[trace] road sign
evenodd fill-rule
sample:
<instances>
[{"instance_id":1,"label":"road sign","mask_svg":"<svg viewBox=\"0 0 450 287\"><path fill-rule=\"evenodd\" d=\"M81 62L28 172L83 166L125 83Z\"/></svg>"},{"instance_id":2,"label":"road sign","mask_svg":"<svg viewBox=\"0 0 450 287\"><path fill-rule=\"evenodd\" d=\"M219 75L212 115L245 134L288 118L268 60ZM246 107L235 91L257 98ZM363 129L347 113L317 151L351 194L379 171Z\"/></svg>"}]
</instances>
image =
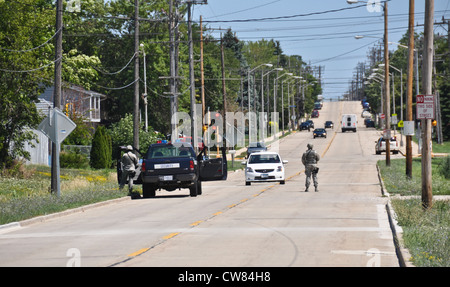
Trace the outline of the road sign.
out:
<instances>
[{"instance_id":1,"label":"road sign","mask_svg":"<svg viewBox=\"0 0 450 287\"><path fill-rule=\"evenodd\" d=\"M50 116L45 118L39 125L38 128L41 131L55 143L55 144L59 144L75 129L76 125L74 122L58 109L54 108L50 113Z\"/></svg>"},{"instance_id":2,"label":"road sign","mask_svg":"<svg viewBox=\"0 0 450 287\"><path fill-rule=\"evenodd\" d=\"M391 123L395 125L399 122L398 121L397 114L392 114L391 119Z\"/></svg>"},{"instance_id":3,"label":"road sign","mask_svg":"<svg viewBox=\"0 0 450 287\"><path fill-rule=\"evenodd\" d=\"M55 168L56 174L54 174L52 168L52 180L55 176L56 180L56 188L57 196L60 197L60 168L59 161L60 145L63 140L76 128L76 124L57 108L55 108L49 111L49 116L46 118L39 124L38 129L44 133L51 141L55 143L56 148L55 153Z\"/></svg>"},{"instance_id":4,"label":"road sign","mask_svg":"<svg viewBox=\"0 0 450 287\"><path fill-rule=\"evenodd\" d=\"M417 119L434 119L435 117L435 106L434 95L417 95L416 100L416 113Z\"/></svg>"},{"instance_id":5,"label":"road sign","mask_svg":"<svg viewBox=\"0 0 450 287\"><path fill-rule=\"evenodd\" d=\"M397 125L398 127L403 128L404 126L404 121L402 120L400 120Z\"/></svg>"}]
</instances>

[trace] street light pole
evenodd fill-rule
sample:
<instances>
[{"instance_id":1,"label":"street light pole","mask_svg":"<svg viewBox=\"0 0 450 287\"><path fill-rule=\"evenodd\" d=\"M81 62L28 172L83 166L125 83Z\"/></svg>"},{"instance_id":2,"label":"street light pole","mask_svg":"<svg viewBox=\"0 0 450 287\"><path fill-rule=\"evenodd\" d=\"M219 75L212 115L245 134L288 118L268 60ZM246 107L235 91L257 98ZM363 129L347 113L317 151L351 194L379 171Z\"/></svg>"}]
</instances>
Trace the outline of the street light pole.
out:
<instances>
[{"instance_id":1,"label":"street light pole","mask_svg":"<svg viewBox=\"0 0 450 287\"><path fill-rule=\"evenodd\" d=\"M387 1L384 4L384 53L385 75L384 87L385 101L385 109L386 131L385 137L386 149L386 166L390 166L390 140L391 136L390 113L390 92L389 69L389 53L388 44L389 46L388 39L388 10Z\"/></svg>"}]
</instances>

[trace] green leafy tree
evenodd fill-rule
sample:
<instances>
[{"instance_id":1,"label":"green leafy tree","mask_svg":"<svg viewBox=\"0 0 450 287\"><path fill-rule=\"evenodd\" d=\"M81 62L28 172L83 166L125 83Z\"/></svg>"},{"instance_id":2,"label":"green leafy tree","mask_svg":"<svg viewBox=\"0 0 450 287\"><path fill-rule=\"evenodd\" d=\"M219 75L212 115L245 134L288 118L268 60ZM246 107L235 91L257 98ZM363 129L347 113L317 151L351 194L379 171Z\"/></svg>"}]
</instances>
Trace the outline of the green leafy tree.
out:
<instances>
[{"instance_id":1,"label":"green leafy tree","mask_svg":"<svg viewBox=\"0 0 450 287\"><path fill-rule=\"evenodd\" d=\"M21 157L29 158L29 154L24 149L24 145L35 138L34 134L31 129L36 128L41 119L36 109L35 103L43 88L42 83L51 77L52 65L54 55L51 42L45 43L52 37L55 32L47 27L53 27L54 12L49 1L38 0L6 1L2 0L0 4L0 98L0 168L9 167L14 158Z\"/></svg>"},{"instance_id":2,"label":"green leafy tree","mask_svg":"<svg viewBox=\"0 0 450 287\"><path fill-rule=\"evenodd\" d=\"M112 125L109 131L112 141L112 146L113 152L117 150L119 146L125 146L133 144L133 119L132 114L126 114L120 121ZM152 127L149 126L147 133L143 128L143 123L139 130L139 135L140 151L145 153L150 145L151 144L156 142L158 138L162 138L162 135L154 131Z\"/></svg>"},{"instance_id":3,"label":"green leafy tree","mask_svg":"<svg viewBox=\"0 0 450 287\"><path fill-rule=\"evenodd\" d=\"M97 169L110 168L112 163L111 139L111 137L107 133L107 129L103 126L99 126L96 131L93 138L92 142L92 146L90 156L90 167Z\"/></svg>"}]
</instances>

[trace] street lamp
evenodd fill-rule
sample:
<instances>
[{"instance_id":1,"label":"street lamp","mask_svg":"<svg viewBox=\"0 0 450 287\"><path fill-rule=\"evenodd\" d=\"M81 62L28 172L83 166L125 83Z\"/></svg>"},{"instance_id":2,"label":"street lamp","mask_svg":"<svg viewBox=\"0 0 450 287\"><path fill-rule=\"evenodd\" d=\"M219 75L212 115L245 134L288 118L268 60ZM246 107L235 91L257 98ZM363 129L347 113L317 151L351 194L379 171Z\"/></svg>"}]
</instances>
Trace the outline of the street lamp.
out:
<instances>
[{"instance_id":1,"label":"street lamp","mask_svg":"<svg viewBox=\"0 0 450 287\"><path fill-rule=\"evenodd\" d=\"M269 63L263 63L252 69L249 69L248 72L247 76L248 76L247 80L248 80L247 90L248 108L248 118L249 130L249 134L250 136L251 124L251 119L252 117L250 113L251 109L250 98L250 77L251 73L255 71L257 69L263 66L272 67L273 65ZM256 97L255 95L255 99L256 101ZM255 107L255 111L256 113L256 109ZM254 88L254 83L253 86Z\"/></svg>"},{"instance_id":2,"label":"street lamp","mask_svg":"<svg viewBox=\"0 0 450 287\"><path fill-rule=\"evenodd\" d=\"M290 73L287 72L274 79L274 109L273 109L275 114L276 113L276 109L277 109L276 105L276 101L277 87L278 79L286 75L292 76L294 74Z\"/></svg>"},{"instance_id":3,"label":"street lamp","mask_svg":"<svg viewBox=\"0 0 450 287\"><path fill-rule=\"evenodd\" d=\"M275 68L271 70L270 70L266 73L261 73L261 105L262 123L263 127L262 128L262 138L265 139L265 135L266 123L267 118L265 116L264 111L264 107L265 103L264 102L264 76L270 77L269 76L269 74L275 71L281 71L284 69L282 68ZM267 89L268 91L268 104L269 102L269 89ZM269 81L267 81L267 84L269 84ZM268 107L268 111L269 113L269 109Z\"/></svg>"}]
</instances>

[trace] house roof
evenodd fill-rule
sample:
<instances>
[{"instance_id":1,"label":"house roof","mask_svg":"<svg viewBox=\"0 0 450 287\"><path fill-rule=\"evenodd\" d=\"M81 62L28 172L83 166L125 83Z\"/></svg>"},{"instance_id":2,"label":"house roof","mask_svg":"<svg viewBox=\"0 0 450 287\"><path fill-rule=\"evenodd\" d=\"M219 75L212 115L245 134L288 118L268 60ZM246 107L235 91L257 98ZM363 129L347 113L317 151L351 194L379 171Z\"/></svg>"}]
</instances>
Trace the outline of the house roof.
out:
<instances>
[{"instance_id":1,"label":"house roof","mask_svg":"<svg viewBox=\"0 0 450 287\"><path fill-rule=\"evenodd\" d=\"M86 95L87 96L98 96L101 98L106 98L106 95L93 91L87 90L79 86L73 85L74 84L63 85L62 89L67 89L76 91ZM51 87L47 87L44 91L38 98L53 103L54 86L49 86Z\"/></svg>"}]
</instances>

